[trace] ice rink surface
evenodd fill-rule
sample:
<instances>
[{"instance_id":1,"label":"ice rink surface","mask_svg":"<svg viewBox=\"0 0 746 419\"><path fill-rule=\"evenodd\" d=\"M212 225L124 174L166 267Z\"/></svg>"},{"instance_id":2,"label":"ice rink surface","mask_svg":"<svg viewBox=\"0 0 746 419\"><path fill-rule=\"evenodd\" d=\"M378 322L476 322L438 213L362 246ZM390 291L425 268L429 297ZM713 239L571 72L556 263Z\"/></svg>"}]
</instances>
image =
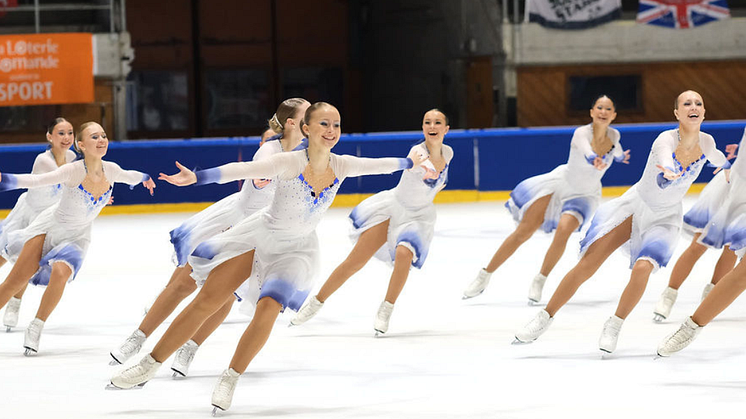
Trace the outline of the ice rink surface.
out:
<instances>
[{"instance_id":1,"label":"ice rink surface","mask_svg":"<svg viewBox=\"0 0 746 419\"><path fill-rule=\"evenodd\" d=\"M629 276L628 258L618 251L557 315L552 327L535 344L512 346L513 334L541 308L526 305L529 282L537 272L551 237L539 232L496 272L485 294L462 302L462 291L515 226L501 202L439 205L436 233L427 262L421 271L413 270L393 313L388 335L373 338L373 317L384 296L390 273L389 266L373 260L330 299L318 316L303 326L287 328L292 312L281 315L269 342L240 379L231 408L223 417L309 418L663 418L742 417L746 402L746 320L743 299L737 301L701 333L695 344L671 358L654 360L656 344L696 309L703 285L709 281L718 253L712 250L702 258L682 288L670 319L661 325L651 322L654 305L667 282L671 267L690 240L683 235L670 265L652 276L643 299L624 324L617 351L603 359L596 345L604 322L612 313ZM219 374L225 369L249 320L235 308L224 324L199 350L187 379L171 380L170 359L142 390L108 391L103 389L117 367L109 367L109 352L138 326L144 311L167 281L173 269L168 231L191 214L104 216L95 221L92 245L79 276L70 286L42 333L40 352L36 357L23 357L23 331L37 309L42 289L29 288L22 304L20 327L0 337L0 418L210 418L210 395ZM316 288L351 249L345 208L332 208L318 228L321 245L322 270ZM547 282L542 303L546 303L563 275L577 260L579 233L572 236L567 252ZM168 326L168 321L146 342L143 354L148 352Z\"/></svg>"}]
</instances>

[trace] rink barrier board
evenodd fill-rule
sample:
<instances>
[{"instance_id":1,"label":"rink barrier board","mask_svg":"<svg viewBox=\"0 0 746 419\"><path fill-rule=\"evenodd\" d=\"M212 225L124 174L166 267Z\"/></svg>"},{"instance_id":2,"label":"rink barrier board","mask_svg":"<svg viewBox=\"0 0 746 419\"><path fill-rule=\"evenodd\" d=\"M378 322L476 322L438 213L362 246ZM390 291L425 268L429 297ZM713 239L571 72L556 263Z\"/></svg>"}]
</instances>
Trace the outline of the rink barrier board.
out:
<instances>
[{"instance_id":1,"label":"rink barrier board","mask_svg":"<svg viewBox=\"0 0 746 419\"><path fill-rule=\"evenodd\" d=\"M100 215L146 214L161 213L176 213L183 212L196 213L210 206L214 202L200 202L196 203L154 204L114 205L105 207ZM487 191L465 190L453 190L451 191L441 191L436 197L434 202L438 204L498 201L506 201L509 197L510 191ZM338 195L331 207L353 207L374 194L345 194ZM604 187L602 193L604 197L614 197L621 196L629 187ZM704 187L706 183L693 184L688 193L689 195L698 194ZM6 217L11 210L0 210L0 218Z\"/></svg>"},{"instance_id":2,"label":"rink barrier board","mask_svg":"<svg viewBox=\"0 0 746 419\"><path fill-rule=\"evenodd\" d=\"M575 127L545 127L467 130L451 130L445 140L454 149L455 157L449 167L449 180L446 189L438 195L436 202L461 202L508 199L505 191L511 190L523 179L550 171L567 160L569 145ZM191 168L208 168L235 161L249 161L258 148L259 137L232 137L170 140L143 140L110 143L107 159L125 168L145 172L156 178L159 172L174 173L176 160ZM179 188L157 180L157 188L152 198L141 185L130 191L126 185L118 184L114 187L115 206L145 205L152 208L148 211L166 212L174 210L169 204L187 205L191 203L215 202L239 189L239 181L226 184ZM621 131L623 148L631 150L632 158L629 165L615 163L604 176L604 187L627 187L637 182L644 168L651 144L661 131L674 128L675 124L630 124L613 126ZM421 140L422 132L394 132L388 133L354 134L343 135L334 152L366 157L406 156L410 148ZM395 174L348 178L340 189L336 206L351 206L373 193L395 187L401 175ZM29 173L36 155L45 149L45 144L0 145L0 173ZM746 121L705 122L702 129L715 137L721 150L728 144L740 142ZM10 209L22 191L0 192L0 209ZM712 176L712 169L706 167L697 181L706 183Z\"/></svg>"}]
</instances>

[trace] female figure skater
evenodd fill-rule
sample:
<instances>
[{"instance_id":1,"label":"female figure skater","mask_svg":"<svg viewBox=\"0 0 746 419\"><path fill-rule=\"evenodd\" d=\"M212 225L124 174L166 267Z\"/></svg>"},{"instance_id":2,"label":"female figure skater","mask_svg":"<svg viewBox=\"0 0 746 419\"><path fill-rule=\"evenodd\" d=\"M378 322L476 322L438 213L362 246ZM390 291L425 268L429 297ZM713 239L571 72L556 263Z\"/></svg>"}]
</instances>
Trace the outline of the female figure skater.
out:
<instances>
[{"instance_id":1,"label":"female figure skater","mask_svg":"<svg viewBox=\"0 0 746 419\"><path fill-rule=\"evenodd\" d=\"M644 292L650 273L668 263L677 241L682 222L682 200L690 186L699 174L706 159L719 168L730 169L730 164L724 154L717 149L713 137L699 130L705 113L702 97L694 91L685 91L676 99L674 113L679 122L678 128L662 132L654 142L641 179L620 197L603 204L597 211L585 236L581 242L581 258L577 265L567 273L544 310L540 311L534 319L516 333L516 343L531 343L547 330L557 312L616 249L629 241L631 277L620 299L615 315L606 321L599 342L599 349L609 353L614 352L623 322L636 305Z\"/></svg>"},{"instance_id":2,"label":"female figure skater","mask_svg":"<svg viewBox=\"0 0 746 419\"><path fill-rule=\"evenodd\" d=\"M672 270L667 288L663 292L654 310L654 322L660 322L669 317L672 308L677 298L678 290L690 273L696 263L707 250L707 246L698 242L703 230L708 224L715 213L722 205L728 194L731 184L725 180L725 172L719 172L706 186L700 194L696 203L683 217L684 230L693 233L693 239L689 246L678 259ZM720 257L717 262L710 282L704 288L701 299L703 300L719 280L735 266L737 258L734 252L726 245L723 249ZM737 144L726 146L727 160L733 158Z\"/></svg>"},{"instance_id":3,"label":"female figure skater","mask_svg":"<svg viewBox=\"0 0 746 419\"><path fill-rule=\"evenodd\" d=\"M102 160L108 149L108 139L102 127L94 122L87 122L81 126L75 141L76 149L83 155L82 159L44 174L0 174L0 190L9 190L19 188L35 188L61 184L62 195L58 204L43 211L27 228L10 234L6 248L9 254L20 254L6 280L0 286L0 307L4 306L27 282L46 287L38 312L26 330L24 347L28 356L38 352L40 335L45 322L60 300L66 284L75 278L83 262L90 240L92 222L109 200L114 182L122 182L134 186L141 182L152 193L155 186L149 175L140 172L123 170L115 163Z\"/></svg>"},{"instance_id":4,"label":"female figure skater","mask_svg":"<svg viewBox=\"0 0 746 419\"><path fill-rule=\"evenodd\" d=\"M57 203L61 196L61 185L53 185L48 187L32 189L26 192L19 197L12 211L0 224L0 268L8 261L14 262L19 254L8 254L6 250L9 234L27 227L41 212ZM36 157L31 174L38 174L50 172L65 164L75 160L76 155L70 148L73 143L74 135L72 124L64 118L57 117L47 127L46 139L50 143L48 149ZM3 319L3 323L7 332L17 326L22 295L25 293L26 285L16 295L11 298L6 307Z\"/></svg>"},{"instance_id":5,"label":"female figure skater","mask_svg":"<svg viewBox=\"0 0 746 419\"><path fill-rule=\"evenodd\" d=\"M221 200L191 217L178 227L170 232L175 251L175 261L177 265L167 285L162 291L136 330L120 345L111 351L112 365L121 364L140 351L145 341L155 330L197 286L194 279L190 276L192 269L187 260L198 244L234 226L242 220L270 203L275 192L275 182L257 179L246 183L241 190ZM291 98L282 102L269 122L272 130L281 133L278 141L269 141L256 152L254 160L260 160L285 151L290 151L302 144L303 136L300 126L303 117L310 103L303 98ZM204 341L223 321L230 311L233 301L229 299L176 354L172 367L175 376L186 376L190 365L197 350Z\"/></svg>"},{"instance_id":6,"label":"female figure skater","mask_svg":"<svg viewBox=\"0 0 746 419\"><path fill-rule=\"evenodd\" d=\"M205 320L220 307L247 278L251 277L249 289L243 296L256 305L254 316L241 339L228 369L221 375L211 400L215 407L224 410L229 408L238 378L267 340L277 317L286 307L298 311L309 292L318 267L318 242L315 231L316 226L332 202L341 184L346 177L386 173L418 166L425 158L414 152L407 159L395 158L368 159L332 154L331 149L337 142L341 133L339 112L330 104L320 102L309 107L304 117L303 130L310 142L306 150L278 154L261 161L230 164L194 173L177 163L180 173L170 176L162 174L160 178L180 186L256 178L276 178L277 189L271 204L228 230L200 244L188 259L195 279L206 281L197 296L174 321L152 352L135 365L116 374L111 380L112 387L125 389L143 385L154 376L163 361L189 339Z\"/></svg>"},{"instance_id":7,"label":"female figure skater","mask_svg":"<svg viewBox=\"0 0 746 419\"><path fill-rule=\"evenodd\" d=\"M374 255L380 259L393 263L393 270L385 298L378 311L374 324L374 330L379 334L387 333L390 318L394 305L407 280L410 266L421 268L425 261L433 235L436 214L433 199L447 182L448 166L453 156L453 149L442 142L449 128L447 116L437 108L425 113L422 125L425 141L411 148L428 157L435 171L423 168L403 172L399 184L393 189L379 193L367 199L353 209L349 217L354 227L352 235L357 242L345 261L337 267L318 292L297 314L291 321L291 325L300 325L316 315L326 300L354 274L362 268Z\"/></svg>"},{"instance_id":8,"label":"female figure skater","mask_svg":"<svg viewBox=\"0 0 746 419\"><path fill-rule=\"evenodd\" d=\"M731 186L726 200L703 231L700 240L702 244L715 247L727 245L736 253L740 260L733 270L724 275L702 302L693 315L684 322L677 331L665 338L658 347L657 352L659 356L669 356L687 347L697 336L706 325L732 303L746 288L746 265L743 258L746 253L746 161L740 155L733 164ZM746 130L739 146L746 147Z\"/></svg>"},{"instance_id":9,"label":"female figure skater","mask_svg":"<svg viewBox=\"0 0 746 419\"><path fill-rule=\"evenodd\" d=\"M465 289L463 298L472 298L482 293L488 285L492 273L506 261L510 256L540 228L547 233L556 230L551 244L546 254L540 271L533 280L528 293L529 304L539 303L546 278L564 253L570 234L579 230L594 212L601 198L601 179L613 161L629 164L630 150L623 151L620 142L620 133L609 125L617 116L614 102L605 95L596 99L590 110L591 124L577 128L573 134L568 162L559 166L549 173L529 178L521 182L511 193L511 199L505 204L518 224L515 231L506 238L485 268L481 269L476 278Z\"/></svg>"}]
</instances>

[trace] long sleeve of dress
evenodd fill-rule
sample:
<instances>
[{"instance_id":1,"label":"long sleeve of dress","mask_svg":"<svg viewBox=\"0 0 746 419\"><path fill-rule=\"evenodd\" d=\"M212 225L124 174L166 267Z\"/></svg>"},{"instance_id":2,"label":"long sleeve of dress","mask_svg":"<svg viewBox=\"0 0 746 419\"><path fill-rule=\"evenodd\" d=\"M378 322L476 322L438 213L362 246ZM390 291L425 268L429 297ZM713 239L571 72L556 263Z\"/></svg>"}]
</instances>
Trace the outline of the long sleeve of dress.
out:
<instances>
[{"instance_id":1,"label":"long sleeve of dress","mask_svg":"<svg viewBox=\"0 0 746 419\"><path fill-rule=\"evenodd\" d=\"M38 174L16 174L2 173L0 176L0 191L4 191L16 189L23 189L34 188L64 183L68 182L72 177L76 175L79 170L79 165L67 164L50 172Z\"/></svg>"},{"instance_id":2,"label":"long sleeve of dress","mask_svg":"<svg viewBox=\"0 0 746 419\"><path fill-rule=\"evenodd\" d=\"M133 170L125 170L123 169L115 163L111 162L104 162L104 166L105 174L110 183L125 183L129 185L131 190L140 183L147 181L152 178L148 174Z\"/></svg>"},{"instance_id":3,"label":"long sleeve of dress","mask_svg":"<svg viewBox=\"0 0 746 419\"><path fill-rule=\"evenodd\" d=\"M620 141L620 133L615 129L612 131L614 134L613 140L614 144L613 157L616 162L623 162L625 158L624 151Z\"/></svg>"},{"instance_id":4,"label":"long sleeve of dress","mask_svg":"<svg viewBox=\"0 0 746 419\"><path fill-rule=\"evenodd\" d=\"M363 158L346 155L335 155L336 167L332 167L336 175L340 179L365 175L386 174L401 170L408 169L413 167L413 161L408 158Z\"/></svg>"},{"instance_id":5,"label":"long sleeve of dress","mask_svg":"<svg viewBox=\"0 0 746 419\"><path fill-rule=\"evenodd\" d=\"M241 162L231 163L214 168L196 171L197 185L201 185L211 183L219 183L221 184L243 179L248 179L273 178L285 171L293 168L294 159L287 158L294 153L282 153L260 160L248 162Z\"/></svg>"},{"instance_id":6,"label":"long sleeve of dress","mask_svg":"<svg viewBox=\"0 0 746 419\"><path fill-rule=\"evenodd\" d=\"M731 165L722 152L716 148L716 144L714 139L710 134L706 134L700 137L700 146L704 154L709 161L713 167L719 167L725 169L729 169Z\"/></svg>"},{"instance_id":7,"label":"long sleeve of dress","mask_svg":"<svg viewBox=\"0 0 746 419\"><path fill-rule=\"evenodd\" d=\"M585 159L589 164L593 164L594 160L598 156L593 150L591 145L591 141L587 138L586 131L587 131L586 126L577 128L574 132L571 141L571 148L574 148L581 152Z\"/></svg>"}]
</instances>

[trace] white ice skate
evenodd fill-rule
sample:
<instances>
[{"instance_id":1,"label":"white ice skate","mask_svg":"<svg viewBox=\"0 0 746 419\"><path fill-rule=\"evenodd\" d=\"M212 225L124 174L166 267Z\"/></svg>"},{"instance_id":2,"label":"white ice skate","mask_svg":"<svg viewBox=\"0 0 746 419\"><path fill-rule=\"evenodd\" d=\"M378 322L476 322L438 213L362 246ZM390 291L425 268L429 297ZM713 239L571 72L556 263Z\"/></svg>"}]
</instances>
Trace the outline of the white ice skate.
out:
<instances>
[{"instance_id":1,"label":"white ice skate","mask_svg":"<svg viewBox=\"0 0 746 419\"><path fill-rule=\"evenodd\" d=\"M376 332L376 336L378 336L386 333L389 327L389 323L390 319L394 306L395 305L384 300L381 304L377 313L374 323L374 329Z\"/></svg>"},{"instance_id":2,"label":"white ice skate","mask_svg":"<svg viewBox=\"0 0 746 419\"><path fill-rule=\"evenodd\" d=\"M320 302L314 295L308 301L297 313L294 318L290 322L290 326L295 326L300 325L306 322L315 316L322 307L323 307L324 303Z\"/></svg>"},{"instance_id":3,"label":"white ice skate","mask_svg":"<svg viewBox=\"0 0 746 419\"><path fill-rule=\"evenodd\" d=\"M599 339L599 349L607 353L613 353L616 348L620 331L623 324L624 320L614 315L605 322L602 333Z\"/></svg>"},{"instance_id":4,"label":"white ice skate","mask_svg":"<svg viewBox=\"0 0 746 419\"><path fill-rule=\"evenodd\" d=\"M553 321L553 319L546 310L541 310L533 319L515 334L515 340L512 344L525 344L533 342L547 330Z\"/></svg>"},{"instance_id":5,"label":"white ice skate","mask_svg":"<svg viewBox=\"0 0 746 419\"><path fill-rule=\"evenodd\" d=\"M4 326L6 326L6 332L10 332L12 328L16 327L18 323L21 300L15 297L11 297L6 306L3 321Z\"/></svg>"},{"instance_id":6,"label":"white ice skate","mask_svg":"<svg viewBox=\"0 0 746 419\"><path fill-rule=\"evenodd\" d=\"M176 353L171 368L173 372L173 378L177 378L186 377L191 363L199 347L200 346L191 339L183 345Z\"/></svg>"},{"instance_id":7,"label":"white ice skate","mask_svg":"<svg viewBox=\"0 0 746 419\"><path fill-rule=\"evenodd\" d=\"M486 288L489 283L492 273L487 272L485 269L480 269L480 270L477 276L467 287L464 291L462 299L467 299L475 297L481 294Z\"/></svg>"},{"instance_id":8,"label":"white ice skate","mask_svg":"<svg viewBox=\"0 0 746 419\"><path fill-rule=\"evenodd\" d=\"M662 357L667 357L687 347L697 336L701 332L702 326L698 325L689 317L680 327L677 331L666 337L659 345L657 349L657 354Z\"/></svg>"},{"instance_id":9,"label":"white ice skate","mask_svg":"<svg viewBox=\"0 0 746 419\"><path fill-rule=\"evenodd\" d=\"M44 321L37 318L33 319L25 331L24 342L24 346L25 350L24 355L29 356L35 355L39 349L39 343L42 330L44 326Z\"/></svg>"},{"instance_id":10,"label":"white ice skate","mask_svg":"<svg viewBox=\"0 0 746 419\"><path fill-rule=\"evenodd\" d=\"M547 279L545 275L538 273L534 278L530 287L528 295L529 305L533 305L540 302L544 285Z\"/></svg>"},{"instance_id":11,"label":"white ice skate","mask_svg":"<svg viewBox=\"0 0 746 419\"><path fill-rule=\"evenodd\" d=\"M701 298L701 301L703 301L712 290L715 286L715 285L711 283L707 283L709 284L706 284L703 290Z\"/></svg>"},{"instance_id":12,"label":"white ice skate","mask_svg":"<svg viewBox=\"0 0 746 419\"><path fill-rule=\"evenodd\" d=\"M129 359L140 351L147 338L143 332L138 329L131 334L120 346L112 350L110 354L113 359L110 363L110 365L116 365L125 363Z\"/></svg>"},{"instance_id":13,"label":"white ice skate","mask_svg":"<svg viewBox=\"0 0 746 419\"><path fill-rule=\"evenodd\" d=\"M218 409L222 411L228 410L231 405L233 396L240 374L231 368L229 368L223 372L218 381L212 395L213 416L216 416Z\"/></svg>"},{"instance_id":14,"label":"white ice skate","mask_svg":"<svg viewBox=\"0 0 746 419\"><path fill-rule=\"evenodd\" d=\"M121 371L112 377L110 384L106 386L106 389L124 389L141 388L150 380L155 376L161 364L154 359L149 353L136 364L128 368Z\"/></svg>"},{"instance_id":15,"label":"white ice skate","mask_svg":"<svg viewBox=\"0 0 746 419\"><path fill-rule=\"evenodd\" d=\"M664 320L669 317L672 308L677 298L678 290L668 287L663 291L654 311L654 316L653 320L658 323L662 322Z\"/></svg>"}]
</instances>

